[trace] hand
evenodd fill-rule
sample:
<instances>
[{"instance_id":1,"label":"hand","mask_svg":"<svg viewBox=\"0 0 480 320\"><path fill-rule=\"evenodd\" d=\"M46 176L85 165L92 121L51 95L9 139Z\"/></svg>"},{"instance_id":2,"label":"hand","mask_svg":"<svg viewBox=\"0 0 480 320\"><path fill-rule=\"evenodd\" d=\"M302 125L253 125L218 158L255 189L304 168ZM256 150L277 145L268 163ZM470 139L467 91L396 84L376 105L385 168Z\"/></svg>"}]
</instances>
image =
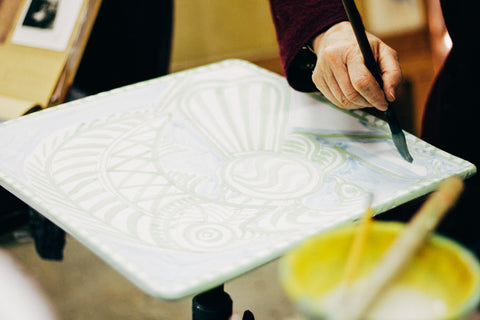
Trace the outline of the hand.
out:
<instances>
[{"instance_id":1,"label":"hand","mask_svg":"<svg viewBox=\"0 0 480 320\"><path fill-rule=\"evenodd\" d=\"M345 109L356 109L368 107L374 107L383 111L387 109L388 101L393 102L395 98L396 89L402 80L402 75L397 52L388 46L378 38L371 34L367 34L373 53L381 71L384 87L380 88L374 77L365 66L363 58L352 28L349 22L341 22L334 25L314 39L312 46L317 55L317 62L312 75L312 80L323 95L333 103L338 106Z\"/></svg>"}]
</instances>

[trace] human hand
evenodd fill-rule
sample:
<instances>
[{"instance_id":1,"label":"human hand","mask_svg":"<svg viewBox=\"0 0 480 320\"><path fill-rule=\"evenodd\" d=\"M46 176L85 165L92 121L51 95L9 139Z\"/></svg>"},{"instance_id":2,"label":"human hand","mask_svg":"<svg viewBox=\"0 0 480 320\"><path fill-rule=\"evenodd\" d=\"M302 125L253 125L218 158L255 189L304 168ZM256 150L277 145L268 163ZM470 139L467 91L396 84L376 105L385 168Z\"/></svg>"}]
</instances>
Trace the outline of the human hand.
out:
<instances>
[{"instance_id":1,"label":"human hand","mask_svg":"<svg viewBox=\"0 0 480 320\"><path fill-rule=\"evenodd\" d=\"M373 53L381 72L384 85L381 89L374 77L365 65L360 49L352 28L349 22L341 22L334 25L314 39L312 44L317 56L317 62L312 74L312 80L323 95L333 103L338 106L345 109L356 109L368 107L374 107L385 112L388 106L387 100L392 103L395 99L396 88L402 80L402 75L397 52L388 46L378 38L371 34L367 34Z\"/></svg>"}]
</instances>

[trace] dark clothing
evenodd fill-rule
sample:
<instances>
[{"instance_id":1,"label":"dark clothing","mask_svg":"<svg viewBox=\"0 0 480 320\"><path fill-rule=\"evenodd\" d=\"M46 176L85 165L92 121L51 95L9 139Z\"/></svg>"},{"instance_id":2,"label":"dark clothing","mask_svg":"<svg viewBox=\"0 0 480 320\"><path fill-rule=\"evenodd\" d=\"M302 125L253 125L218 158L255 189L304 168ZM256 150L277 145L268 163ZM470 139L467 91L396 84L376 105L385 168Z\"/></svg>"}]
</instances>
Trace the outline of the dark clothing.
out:
<instances>
[{"instance_id":1,"label":"dark clothing","mask_svg":"<svg viewBox=\"0 0 480 320\"><path fill-rule=\"evenodd\" d=\"M474 10L465 10L465 1L454 1L440 0L447 28L452 39L453 46L431 89L424 113L421 138L435 146L454 155L469 161L479 167L480 163L477 138L480 138L476 126L480 111L480 104L476 94L479 89L480 65L475 57L478 53L478 45L476 37L478 28L477 18L473 17ZM291 86L299 91L312 91L316 90L311 78L311 71L303 66L317 58L302 47L327 27L347 19L341 0L288 0L270 0L273 19L275 24L284 71ZM475 200L480 197L479 174L466 180L465 191L457 205L442 222L437 230L467 246L480 256L480 237L477 230L480 220L480 209ZM385 214L387 218L407 220L417 209L424 199L419 199Z\"/></svg>"},{"instance_id":2,"label":"dark clothing","mask_svg":"<svg viewBox=\"0 0 480 320\"><path fill-rule=\"evenodd\" d=\"M292 87L300 91L311 92L317 90L311 79L311 69L305 68L306 60L309 62L316 57L310 52L306 50L302 50L302 47L310 41L317 35L324 31L334 24L344 20L348 20L341 1L311 0L270 0L273 19L277 33L277 38L279 45L281 59L287 79Z\"/></svg>"},{"instance_id":3,"label":"dark clothing","mask_svg":"<svg viewBox=\"0 0 480 320\"><path fill-rule=\"evenodd\" d=\"M436 78L431 90L426 105L422 125L422 139L454 155L472 162L476 167L480 169L480 158L479 145L477 141L480 135L477 131L477 121L480 115L480 103L476 96L479 89L479 83L480 67L476 56L479 46L475 37L479 28L475 17L469 17L472 11L466 10L463 1L449 1L443 0L441 4L446 25L453 43L452 48ZM472 249L480 258L480 235L478 231L480 220L480 208L477 203L480 196L480 174L476 175L466 180L466 187L461 199L456 206L443 221L438 231L459 241Z\"/></svg>"}]
</instances>

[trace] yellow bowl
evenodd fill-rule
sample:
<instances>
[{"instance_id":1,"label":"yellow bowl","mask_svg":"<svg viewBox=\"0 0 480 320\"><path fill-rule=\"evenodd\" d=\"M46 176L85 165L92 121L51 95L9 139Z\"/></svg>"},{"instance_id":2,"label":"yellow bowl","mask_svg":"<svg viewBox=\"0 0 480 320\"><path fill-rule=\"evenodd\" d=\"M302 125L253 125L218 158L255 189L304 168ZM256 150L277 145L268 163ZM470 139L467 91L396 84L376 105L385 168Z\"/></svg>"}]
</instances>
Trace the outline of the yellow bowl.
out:
<instances>
[{"instance_id":1,"label":"yellow bowl","mask_svg":"<svg viewBox=\"0 0 480 320\"><path fill-rule=\"evenodd\" d=\"M389 295L389 314L374 312L370 313L369 319L423 319L460 319L472 313L479 303L480 297L480 265L477 259L466 249L450 239L434 234L413 259L409 265L389 287L390 292L401 288L409 290L407 295ZM346 261L353 238L355 226L350 225L327 231L306 241L283 257L280 263L279 275L282 286L289 297L308 318L322 318L321 301L339 287L342 280ZM396 222L387 222L373 221L370 227L365 251L357 273L358 278L365 277L379 261L392 242L404 228L404 224ZM417 304L428 303L429 305L412 307L412 301ZM422 309L422 315L413 309L418 307ZM402 309L401 315L397 315L398 308ZM408 316L407 309L413 314ZM375 306L381 304L381 298Z\"/></svg>"}]
</instances>

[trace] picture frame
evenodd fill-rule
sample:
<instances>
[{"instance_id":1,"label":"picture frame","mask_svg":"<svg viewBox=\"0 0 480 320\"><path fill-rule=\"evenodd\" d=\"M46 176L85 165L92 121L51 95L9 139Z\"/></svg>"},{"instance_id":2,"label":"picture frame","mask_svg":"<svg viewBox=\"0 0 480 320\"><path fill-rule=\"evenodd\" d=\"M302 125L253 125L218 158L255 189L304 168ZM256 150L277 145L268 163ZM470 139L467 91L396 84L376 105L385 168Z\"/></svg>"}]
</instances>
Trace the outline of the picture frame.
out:
<instances>
[{"instance_id":1,"label":"picture frame","mask_svg":"<svg viewBox=\"0 0 480 320\"><path fill-rule=\"evenodd\" d=\"M21 13L11 39L11 43L21 45L47 49L57 51L64 51L67 47L72 33L79 16L83 4L83 0L27 0Z\"/></svg>"}]
</instances>

